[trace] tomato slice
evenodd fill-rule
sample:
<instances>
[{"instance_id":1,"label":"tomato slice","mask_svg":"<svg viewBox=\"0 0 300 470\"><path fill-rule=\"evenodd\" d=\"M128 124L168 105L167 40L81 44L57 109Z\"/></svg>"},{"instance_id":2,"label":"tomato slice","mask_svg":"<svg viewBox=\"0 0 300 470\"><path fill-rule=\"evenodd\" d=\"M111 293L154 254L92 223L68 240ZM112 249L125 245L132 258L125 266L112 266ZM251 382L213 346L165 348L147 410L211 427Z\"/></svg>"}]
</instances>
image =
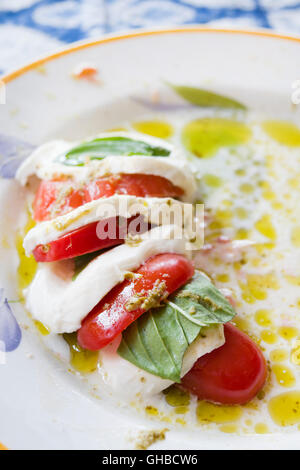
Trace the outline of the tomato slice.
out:
<instances>
[{"instance_id":1,"label":"tomato slice","mask_svg":"<svg viewBox=\"0 0 300 470\"><path fill-rule=\"evenodd\" d=\"M106 219L99 222L95 222L79 228L70 232L47 244L36 246L33 252L34 257L37 262L49 262L72 258L89 253L114 246L123 243L128 232L132 233L130 225L133 220L135 221L134 228L139 233L145 232L148 228L148 224L143 220L142 216L136 216L126 219L121 217Z\"/></svg>"},{"instance_id":2,"label":"tomato slice","mask_svg":"<svg viewBox=\"0 0 300 470\"><path fill-rule=\"evenodd\" d=\"M76 190L71 184L64 181L51 181L43 180L40 184L33 203L33 207L34 219L39 222L52 219L58 216L66 213L82 205L86 202L84 198L86 194L81 190Z\"/></svg>"},{"instance_id":3,"label":"tomato slice","mask_svg":"<svg viewBox=\"0 0 300 470\"><path fill-rule=\"evenodd\" d=\"M91 350L99 350L108 344L127 327L141 315L152 307L151 302L139 304L139 299L146 296L149 300L155 295L155 300L160 301L186 283L194 275L194 269L193 264L182 255L166 253L168 254L160 254L150 258L136 271L137 276L132 280L126 280L113 288L99 303L89 314L83 321L81 327L78 332L78 343L84 348ZM136 306L131 302L132 298L137 300Z\"/></svg>"},{"instance_id":4,"label":"tomato slice","mask_svg":"<svg viewBox=\"0 0 300 470\"><path fill-rule=\"evenodd\" d=\"M107 197L114 194L133 195L140 197L180 197L183 193L182 189L173 185L170 181L163 177L154 175L136 174L123 174L119 175L113 175L109 177L100 179L90 183L86 186L85 193L86 202L103 197Z\"/></svg>"},{"instance_id":5,"label":"tomato slice","mask_svg":"<svg viewBox=\"0 0 300 470\"><path fill-rule=\"evenodd\" d=\"M255 397L264 384L267 376L267 368L265 359L260 349L248 336L233 325L229 323L224 325L225 341L224 345L198 359L191 370L184 376L181 383L183 387L194 394L199 398L217 403L226 404L243 404L248 402Z\"/></svg>"},{"instance_id":6,"label":"tomato slice","mask_svg":"<svg viewBox=\"0 0 300 470\"><path fill-rule=\"evenodd\" d=\"M33 203L34 219L39 222L46 220L50 220L56 217L64 214L90 201L104 197L109 197L117 193L125 195L134 195L138 197L180 197L183 193L182 189L173 185L170 181L163 177L153 175L131 174L123 174L121 175L114 175L96 180L89 183L81 189L76 188L70 182L53 180L49 181L44 180L40 184Z\"/></svg>"}]
</instances>

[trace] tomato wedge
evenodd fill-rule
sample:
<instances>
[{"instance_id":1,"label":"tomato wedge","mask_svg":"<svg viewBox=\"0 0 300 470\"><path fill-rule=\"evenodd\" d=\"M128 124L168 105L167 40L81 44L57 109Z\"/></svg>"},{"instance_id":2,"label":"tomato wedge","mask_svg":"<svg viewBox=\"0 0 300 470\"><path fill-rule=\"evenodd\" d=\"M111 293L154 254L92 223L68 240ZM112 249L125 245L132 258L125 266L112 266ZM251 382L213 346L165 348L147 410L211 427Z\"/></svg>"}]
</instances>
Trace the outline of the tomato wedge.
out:
<instances>
[{"instance_id":1,"label":"tomato wedge","mask_svg":"<svg viewBox=\"0 0 300 470\"><path fill-rule=\"evenodd\" d=\"M265 359L260 349L248 336L233 325L229 323L224 325L225 340L225 344L219 348L199 358L192 368L183 378L181 384L184 388L196 395L198 398L222 404L243 404L248 402L255 397L264 384L267 376L267 368Z\"/></svg>"},{"instance_id":2,"label":"tomato wedge","mask_svg":"<svg viewBox=\"0 0 300 470\"><path fill-rule=\"evenodd\" d=\"M141 315L152 307L151 300L155 298L156 303L160 301L186 283L194 275L194 269L193 264L182 255L166 253L168 254L160 254L150 258L136 271L137 276L132 280L126 280L115 287L109 292L89 314L83 321L81 327L78 332L78 341L81 347L91 350L99 350L108 344L127 327Z\"/></svg>"},{"instance_id":3,"label":"tomato wedge","mask_svg":"<svg viewBox=\"0 0 300 470\"><path fill-rule=\"evenodd\" d=\"M39 222L46 220L50 220L56 217L64 214L86 203L99 198L111 196L115 194L132 195L139 197L180 197L183 193L182 189L173 185L170 181L163 177L153 175L133 174L124 174L120 175L114 175L96 180L89 183L82 188L78 189L68 181L58 181L54 180L41 182L35 197L33 205L34 219Z\"/></svg>"},{"instance_id":4,"label":"tomato wedge","mask_svg":"<svg viewBox=\"0 0 300 470\"><path fill-rule=\"evenodd\" d=\"M136 174L123 174L119 175L113 175L109 177L100 179L90 183L86 186L85 193L85 198L87 202L98 198L110 196L114 194L133 195L139 197L180 197L183 193L182 189L173 185L170 181L163 177L154 175Z\"/></svg>"},{"instance_id":5,"label":"tomato wedge","mask_svg":"<svg viewBox=\"0 0 300 470\"><path fill-rule=\"evenodd\" d=\"M128 233L137 230L139 234L148 230L148 225L140 215L127 219L119 217L107 219L89 224L72 231L45 245L37 245L33 251L34 258L38 262L50 262L77 257L78 256L114 246L123 243ZM133 220L135 221L134 230L132 230L130 225Z\"/></svg>"}]
</instances>

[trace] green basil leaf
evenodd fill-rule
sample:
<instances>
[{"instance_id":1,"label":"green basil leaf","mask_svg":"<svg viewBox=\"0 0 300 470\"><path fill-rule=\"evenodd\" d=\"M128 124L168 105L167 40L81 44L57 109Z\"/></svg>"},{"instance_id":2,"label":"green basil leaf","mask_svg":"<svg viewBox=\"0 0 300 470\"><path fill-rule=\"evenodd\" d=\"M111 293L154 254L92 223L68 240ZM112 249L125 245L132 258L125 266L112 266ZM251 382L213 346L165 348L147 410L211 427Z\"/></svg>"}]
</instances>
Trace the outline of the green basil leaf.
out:
<instances>
[{"instance_id":1,"label":"green basil leaf","mask_svg":"<svg viewBox=\"0 0 300 470\"><path fill-rule=\"evenodd\" d=\"M169 156L170 152L168 149L161 147L151 145L145 142L125 137L117 137L113 136L111 137L99 138L83 143L58 157L57 161L63 164L73 166L83 166L88 159L93 160L101 160L108 156L130 156L134 155L149 156Z\"/></svg>"},{"instance_id":2,"label":"green basil leaf","mask_svg":"<svg viewBox=\"0 0 300 470\"><path fill-rule=\"evenodd\" d=\"M83 269L95 258L104 252L106 250L97 250L99 251L83 254L85 255L81 255L74 258L74 273L72 277L72 281L74 281Z\"/></svg>"},{"instance_id":3,"label":"green basil leaf","mask_svg":"<svg viewBox=\"0 0 300 470\"><path fill-rule=\"evenodd\" d=\"M144 370L165 379L169 379L175 382L180 382L180 378L183 358L188 346L200 335L202 327L228 322L234 317L235 312L231 305L214 285L201 272L196 272L191 281L180 289L161 307L149 310L133 323L123 332L122 339L118 352L120 356Z\"/></svg>"},{"instance_id":4,"label":"green basil leaf","mask_svg":"<svg viewBox=\"0 0 300 470\"><path fill-rule=\"evenodd\" d=\"M230 108L235 109L239 109L243 110L247 109L245 105L231 98L218 94L212 92L207 90L193 87L183 86L178 86L169 84L174 90L178 94L187 101L197 106L206 107Z\"/></svg>"}]
</instances>

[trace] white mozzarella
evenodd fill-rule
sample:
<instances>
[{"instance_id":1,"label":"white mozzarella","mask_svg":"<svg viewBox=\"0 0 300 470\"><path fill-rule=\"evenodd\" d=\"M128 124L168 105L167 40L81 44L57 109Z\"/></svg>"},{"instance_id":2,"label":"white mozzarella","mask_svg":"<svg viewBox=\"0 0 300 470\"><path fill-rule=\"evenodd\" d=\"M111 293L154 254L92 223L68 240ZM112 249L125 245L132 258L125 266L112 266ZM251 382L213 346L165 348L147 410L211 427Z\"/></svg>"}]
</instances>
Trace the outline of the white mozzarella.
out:
<instances>
[{"instance_id":1,"label":"white mozzarella","mask_svg":"<svg viewBox=\"0 0 300 470\"><path fill-rule=\"evenodd\" d=\"M160 253L175 253L187 255L185 249L186 243L184 239L173 239L177 227L170 225L155 228L141 236L141 242L135 246L121 245L106 252L90 262L84 270L72 281L73 270L71 265L72 261L52 263L41 263L31 284L25 291L26 306L34 318L46 325L52 333L75 332L80 326L83 319L93 308L114 286L123 281L126 272L136 270L147 258Z\"/></svg>"},{"instance_id":2,"label":"white mozzarella","mask_svg":"<svg viewBox=\"0 0 300 470\"><path fill-rule=\"evenodd\" d=\"M133 138L138 139L150 144L164 147L171 151L170 156L166 157L138 156L113 156L107 157L102 160L91 160L83 166L73 166L65 165L55 161L58 156L80 144L82 142L68 142L60 140L50 142L42 145L29 156L17 171L16 177L23 186L31 175L35 175L42 179L51 179L62 176L67 176L80 183L87 181L92 178L101 177L111 174L121 174L119 173L132 174L137 173L154 175L163 177L169 180L176 186L180 187L184 192L182 199L188 201L193 200L196 190L196 186L194 177L187 165L185 161L174 147L165 141L137 133L130 133L121 132L117 133L111 133L101 134L95 137L103 137L116 136Z\"/></svg>"},{"instance_id":3,"label":"white mozzarella","mask_svg":"<svg viewBox=\"0 0 300 470\"><path fill-rule=\"evenodd\" d=\"M39 223L28 232L24 239L23 244L26 254L29 255L37 245L44 245L78 228L86 225L113 217L119 216L129 218L138 214L142 215L149 222L154 225L168 224L172 223L172 214L178 214L178 225L188 225L190 215L190 211L184 211L185 203L183 203L171 198L144 198L140 197L115 194L107 198L97 199L75 209L68 213L50 220Z\"/></svg>"},{"instance_id":4,"label":"white mozzarella","mask_svg":"<svg viewBox=\"0 0 300 470\"><path fill-rule=\"evenodd\" d=\"M79 207L66 214L49 221L45 221L38 224L29 231L25 237L23 244L26 254L29 255L38 244L46 244L80 227L112 217L122 216L128 218L138 214L143 215L146 220L154 225L168 224L173 223L171 219L173 214L178 214L178 225L188 225L189 219L191 215L189 211L184 211L184 203L175 200L171 198L138 198L134 196L122 195L114 195L110 197L98 199L90 202Z\"/></svg>"},{"instance_id":5,"label":"white mozzarella","mask_svg":"<svg viewBox=\"0 0 300 470\"><path fill-rule=\"evenodd\" d=\"M119 356L116 352L120 342L120 336L109 345L104 348L100 351L100 370L105 382L114 395L118 395L123 398L130 400L140 397L153 395L158 393L165 389L173 383L172 381L158 377L143 370ZM186 352L183 361L181 377L185 375L193 366L197 359L202 356L223 345L225 341L223 327L223 325L210 326L212 327L203 328L202 332L203 336L199 336L189 347Z\"/></svg>"}]
</instances>

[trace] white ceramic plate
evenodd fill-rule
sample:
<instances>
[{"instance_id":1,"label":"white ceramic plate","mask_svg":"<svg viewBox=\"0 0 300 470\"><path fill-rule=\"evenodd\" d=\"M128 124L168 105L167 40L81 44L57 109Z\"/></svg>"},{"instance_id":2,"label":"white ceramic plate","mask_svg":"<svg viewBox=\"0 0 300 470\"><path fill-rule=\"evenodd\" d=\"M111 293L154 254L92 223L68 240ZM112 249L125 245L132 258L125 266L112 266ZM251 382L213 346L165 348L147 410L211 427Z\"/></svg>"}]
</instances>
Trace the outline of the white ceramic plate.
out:
<instances>
[{"instance_id":1,"label":"white ceramic plate","mask_svg":"<svg viewBox=\"0 0 300 470\"><path fill-rule=\"evenodd\" d=\"M173 30L141 32L105 38L88 43L80 43L14 72L4 78L6 86L6 104L0 107L0 133L13 137L4 150L29 152L16 139L35 145L56 137L76 139L117 126L121 121L136 119L146 113L145 106L150 106L165 80L180 84L204 87L232 96L255 110L284 114L291 111L292 83L299 77L300 63L300 40L279 36L262 31L254 32L214 30L193 27ZM125 408L113 406L103 398L97 399L87 392L84 381L67 372L64 366L44 348L37 333L20 304L9 304L22 329L22 339L18 347L0 357L0 375L1 379L0 400L1 405L0 440L10 449L103 449L132 448L140 430L169 428L165 440L155 444L155 448L184 449L299 448L297 433L254 435L239 435L222 433L216 430L205 430L200 427L176 427L159 421L151 420ZM6 177L12 175L17 161L10 158L1 170L4 177L0 182L0 254L1 258L0 287L4 289L4 297L10 300L16 299L16 272L18 261L15 249L14 238L23 208L23 194L17 183ZM70 77L75 67L80 62L91 62L99 68L99 84ZM293 113L300 113L296 106Z\"/></svg>"}]
</instances>

